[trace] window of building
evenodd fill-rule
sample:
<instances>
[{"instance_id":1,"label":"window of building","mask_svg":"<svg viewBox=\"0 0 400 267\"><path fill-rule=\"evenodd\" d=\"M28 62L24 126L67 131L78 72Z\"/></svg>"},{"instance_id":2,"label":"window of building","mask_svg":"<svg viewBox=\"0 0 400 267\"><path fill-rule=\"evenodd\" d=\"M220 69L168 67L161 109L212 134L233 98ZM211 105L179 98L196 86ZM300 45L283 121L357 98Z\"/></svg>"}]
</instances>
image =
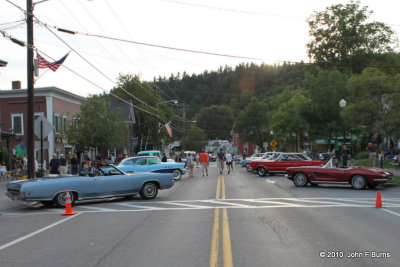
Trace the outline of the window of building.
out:
<instances>
[{"instance_id":1,"label":"window of building","mask_svg":"<svg viewBox=\"0 0 400 267\"><path fill-rule=\"evenodd\" d=\"M62 131L65 133L67 130L67 118L68 117L64 116L62 118Z\"/></svg>"},{"instance_id":2,"label":"window of building","mask_svg":"<svg viewBox=\"0 0 400 267\"><path fill-rule=\"evenodd\" d=\"M21 113L17 114L11 114L12 126L12 127L14 134L19 135L24 135L23 120L23 114Z\"/></svg>"},{"instance_id":3,"label":"window of building","mask_svg":"<svg viewBox=\"0 0 400 267\"><path fill-rule=\"evenodd\" d=\"M60 130L61 126L60 128L61 123L61 119L59 115L57 114L53 114L53 125L55 132L55 133L59 133L61 129Z\"/></svg>"}]
</instances>

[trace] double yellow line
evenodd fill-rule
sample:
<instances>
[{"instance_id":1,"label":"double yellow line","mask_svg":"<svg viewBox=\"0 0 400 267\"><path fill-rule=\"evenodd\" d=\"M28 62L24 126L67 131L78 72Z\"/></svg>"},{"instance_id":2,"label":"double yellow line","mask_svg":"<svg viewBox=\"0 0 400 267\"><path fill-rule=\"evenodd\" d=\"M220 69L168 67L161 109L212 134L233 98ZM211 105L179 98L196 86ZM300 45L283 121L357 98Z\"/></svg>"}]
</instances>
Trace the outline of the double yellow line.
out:
<instances>
[{"instance_id":1,"label":"double yellow line","mask_svg":"<svg viewBox=\"0 0 400 267\"><path fill-rule=\"evenodd\" d=\"M226 208L222 208L222 244L223 266L226 267L233 267L232 253L230 236L228 216ZM218 267L219 245L220 241L219 240L220 214L220 208L215 209L213 229L211 244L210 259L210 267ZM217 188L216 195L216 199L225 199L225 182L223 176L218 176Z\"/></svg>"}]
</instances>

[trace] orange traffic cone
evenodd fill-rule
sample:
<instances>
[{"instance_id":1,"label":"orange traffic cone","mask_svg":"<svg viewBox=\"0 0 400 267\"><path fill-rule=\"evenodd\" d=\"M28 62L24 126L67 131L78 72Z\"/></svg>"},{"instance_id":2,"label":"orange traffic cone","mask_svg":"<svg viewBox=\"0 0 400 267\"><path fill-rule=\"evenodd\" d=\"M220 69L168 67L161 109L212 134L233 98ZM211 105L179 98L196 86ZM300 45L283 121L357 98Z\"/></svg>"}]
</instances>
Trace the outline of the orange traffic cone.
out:
<instances>
[{"instance_id":1,"label":"orange traffic cone","mask_svg":"<svg viewBox=\"0 0 400 267\"><path fill-rule=\"evenodd\" d=\"M70 192L69 190L66 190L66 201L65 208L66 208L64 213L60 214L63 215L72 215L77 214L77 212L73 212L72 209L71 199Z\"/></svg>"},{"instance_id":2,"label":"orange traffic cone","mask_svg":"<svg viewBox=\"0 0 400 267\"><path fill-rule=\"evenodd\" d=\"M383 208L382 203L381 196L381 192L379 191L377 191L376 201L375 206L375 208Z\"/></svg>"}]
</instances>

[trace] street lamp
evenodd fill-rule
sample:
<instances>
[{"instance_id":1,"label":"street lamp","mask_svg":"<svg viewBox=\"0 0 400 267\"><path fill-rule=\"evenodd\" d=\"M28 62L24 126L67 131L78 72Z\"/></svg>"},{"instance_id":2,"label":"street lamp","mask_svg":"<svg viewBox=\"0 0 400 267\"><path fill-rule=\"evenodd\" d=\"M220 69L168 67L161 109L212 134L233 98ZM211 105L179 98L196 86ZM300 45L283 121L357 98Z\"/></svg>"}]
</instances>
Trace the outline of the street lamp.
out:
<instances>
[{"instance_id":1,"label":"street lamp","mask_svg":"<svg viewBox=\"0 0 400 267\"><path fill-rule=\"evenodd\" d=\"M178 104L178 100L169 100L161 102L160 102L156 104L157 109L158 109L158 105L166 103L169 103Z\"/></svg>"},{"instance_id":2,"label":"street lamp","mask_svg":"<svg viewBox=\"0 0 400 267\"><path fill-rule=\"evenodd\" d=\"M343 167L347 167L347 157L348 159L347 151L344 151L345 147L345 127L343 126L343 133L342 150L342 159ZM345 108L347 103L344 99L342 99L339 101L339 105L341 109Z\"/></svg>"}]
</instances>

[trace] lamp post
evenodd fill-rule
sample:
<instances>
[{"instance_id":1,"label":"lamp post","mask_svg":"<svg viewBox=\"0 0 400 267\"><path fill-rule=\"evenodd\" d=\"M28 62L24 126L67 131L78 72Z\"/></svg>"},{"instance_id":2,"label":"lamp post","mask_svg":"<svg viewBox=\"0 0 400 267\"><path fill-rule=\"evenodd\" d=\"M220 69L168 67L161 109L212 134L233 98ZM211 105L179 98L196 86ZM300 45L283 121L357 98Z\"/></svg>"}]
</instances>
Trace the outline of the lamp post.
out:
<instances>
[{"instance_id":1,"label":"lamp post","mask_svg":"<svg viewBox=\"0 0 400 267\"><path fill-rule=\"evenodd\" d=\"M345 148L345 137L346 139L345 132L345 128L343 125L343 133L342 150L342 159L343 167L347 167L347 157L348 159L347 151L343 151ZM344 109L346 106L347 102L343 99L342 98L339 102L339 105L341 109Z\"/></svg>"},{"instance_id":2,"label":"lamp post","mask_svg":"<svg viewBox=\"0 0 400 267\"><path fill-rule=\"evenodd\" d=\"M158 130L157 141L157 146L159 146L161 151L160 138L160 129L159 116L159 105L162 104L169 103L178 104L178 100L168 100L164 101L161 102L157 103L156 104L157 113L156 122L156 126Z\"/></svg>"}]
</instances>

